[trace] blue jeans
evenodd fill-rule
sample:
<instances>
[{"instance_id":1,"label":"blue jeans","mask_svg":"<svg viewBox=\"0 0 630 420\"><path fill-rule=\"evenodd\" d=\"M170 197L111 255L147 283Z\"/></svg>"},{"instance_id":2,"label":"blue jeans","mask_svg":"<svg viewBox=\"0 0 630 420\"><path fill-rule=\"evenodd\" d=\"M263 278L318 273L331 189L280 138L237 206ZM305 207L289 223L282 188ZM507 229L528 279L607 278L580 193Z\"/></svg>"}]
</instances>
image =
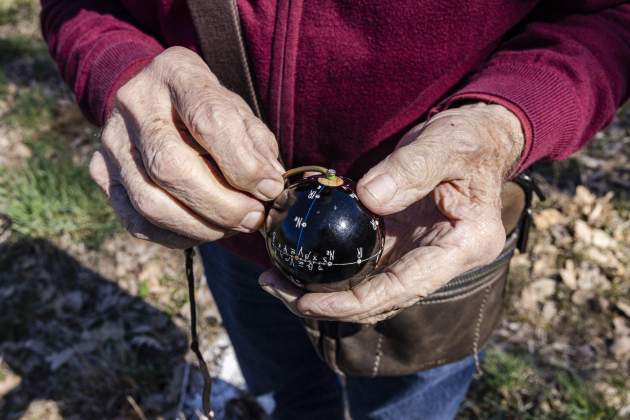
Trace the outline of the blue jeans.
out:
<instances>
[{"instance_id":1,"label":"blue jeans","mask_svg":"<svg viewBox=\"0 0 630 420\"><path fill-rule=\"evenodd\" d=\"M259 267L229 252L216 244L204 244L200 249L209 286L222 317L223 323L234 347L237 358L249 390L255 396L271 396L273 400L272 418L285 420L344 420L343 388L341 380L316 354L298 318L289 312L282 303L266 293L258 286L257 279L261 271ZM406 376L374 378L345 377L345 388L350 414L353 420L370 419L440 419L453 419L474 375L474 358L469 357L460 361Z\"/></svg>"}]
</instances>

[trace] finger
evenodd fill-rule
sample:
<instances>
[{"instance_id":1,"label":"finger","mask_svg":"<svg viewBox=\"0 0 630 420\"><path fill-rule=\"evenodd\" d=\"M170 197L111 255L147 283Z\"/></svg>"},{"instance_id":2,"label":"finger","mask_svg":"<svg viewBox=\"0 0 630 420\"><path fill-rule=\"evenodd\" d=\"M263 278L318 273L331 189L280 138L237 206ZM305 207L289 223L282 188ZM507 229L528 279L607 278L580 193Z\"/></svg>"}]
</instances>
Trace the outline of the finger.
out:
<instances>
[{"instance_id":1,"label":"finger","mask_svg":"<svg viewBox=\"0 0 630 420\"><path fill-rule=\"evenodd\" d=\"M186 249L198 245L201 241L177 234L171 231L159 228L151 223L134 209L123 186L118 183L111 188L110 204L119 216L121 222L127 231L133 236L137 238L160 244L169 248L176 249Z\"/></svg>"},{"instance_id":2,"label":"finger","mask_svg":"<svg viewBox=\"0 0 630 420\"><path fill-rule=\"evenodd\" d=\"M354 288L346 291L321 293L308 293L304 295L294 304L297 312L300 316L309 317L320 319L350 322L361 322L369 317L396 310L407 306L407 302L411 300L410 291L404 288L399 278L387 272L373 276Z\"/></svg>"},{"instance_id":3,"label":"finger","mask_svg":"<svg viewBox=\"0 0 630 420\"><path fill-rule=\"evenodd\" d=\"M197 74L195 89L190 89L190 80L180 83L170 83L170 89L173 103L179 115L196 141L204 147L218 166L229 184L240 190L249 192L261 200L274 199L285 188L282 177L283 169L277 160L277 143L273 134L251 111L237 95L218 85L207 75Z\"/></svg>"},{"instance_id":4,"label":"finger","mask_svg":"<svg viewBox=\"0 0 630 420\"><path fill-rule=\"evenodd\" d=\"M156 116L140 127L140 132L133 135L134 145L139 149L145 169L151 180L199 216L215 225L244 232L253 232L260 228L264 219L264 207L261 202L242 192L236 190L228 185L215 165L202 156L184 141L180 133L165 116Z\"/></svg>"},{"instance_id":5,"label":"finger","mask_svg":"<svg viewBox=\"0 0 630 420\"><path fill-rule=\"evenodd\" d=\"M93 155L90 165L90 173L92 177L108 198L111 205L126 229L134 237L157 243L170 248L183 249L198 245L199 241L194 240L154 226L138 213L131 204L122 185L113 183L109 175L104 155L99 150Z\"/></svg>"},{"instance_id":6,"label":"finger","mask_svg":"<svg viewBox=\"0 0 630 420\"><path fill-rule=\"evenodd\" d=\"M282 301L291 312L298 316L304 317L306 315L300 312L297 307L298 299L305 295L306 291L298 287L284 277L275 269L271 269L261 274L259 278L259 283L263 290ZM360 322L374 323L390 317L401 311L397 308L384 313L379 314Z\"/></svg>"},{"instance_id":7,"label":"finger","mask_svg":"<svg viewBox=\"0 0 630 420\"><path fill-rule=\"evenodd\" d=\"M108 199L112 196L109 190L111 185L111 179L105 159L104 154L98 149L93 155L90 161L89 166L89 172L91 177L96 183L104 193Z\"/></svg>"},{"instance_id":8,"label":"finger","mask_svg":"<svg viewBox=\"0 0 630 420\"><path fill-rule=\"evenodd\" d=\"M423 198L433 190L448 175L448 158L443 144L438 144L432 139L415 141L398 148L384 160L367 172L359 181L357 187L357 193L362 203L375 213L382 215L397 213Z\"/></svg>"},{"instance_id":9,"label":"finger","mask_svg":"<svg viewBox=\"0 0 630 420\"><path fill-rule=\"evenodd\" d=\"M296 308L296 302L306 292L285 278L275 269L270 269L261 274L258 280L259 284L263 290L282 301L290 311L299 316L301 315Z\"/></svg>"},{"instance_id":10,"label":"finger","mask_svg":"<svg viewBox=\"0 0 630 420\"><path fill-rule=\"evenodd\" d=\"M243 117L248 135L253 141L256 148L262 155L266 156L268 160L278 172L283 173L287 170L279 163L280 152L277 141L266 125L259 119L253 115Z\"/></svg>"},{"instance_id":11,"label":"finger","mask_svg":"<svg viewBox=\"0 0 630 420\"><path fill-rule=\"evenodd\" d=\"M313 293L304 295L296 304L296 310L303 316L359 323L370 323L381 315L398 311L411 305L425 297L462 271L456 249L447 249L436 246L426 246L412 250L383 271L348 291L329 293Z\"/></svg>"},{"instance_id":12,"label":"finger","mask_svg":"<svg viewBox=\"0 0 630 420\"><path fill-rule=\"evenodd\" d=\"M183 205L175 200L151 181L144 170L138 153L127 135L120 130L116 130L117 136L104 132L102 138L107 160L113 164L109 169L112 179L119 182L124 186L130 201L136 211L154 225L159 227L199 241L212 241L222 238L225 234L225 230L212 225L186 210Z\"/></svg>"}]
</instances>

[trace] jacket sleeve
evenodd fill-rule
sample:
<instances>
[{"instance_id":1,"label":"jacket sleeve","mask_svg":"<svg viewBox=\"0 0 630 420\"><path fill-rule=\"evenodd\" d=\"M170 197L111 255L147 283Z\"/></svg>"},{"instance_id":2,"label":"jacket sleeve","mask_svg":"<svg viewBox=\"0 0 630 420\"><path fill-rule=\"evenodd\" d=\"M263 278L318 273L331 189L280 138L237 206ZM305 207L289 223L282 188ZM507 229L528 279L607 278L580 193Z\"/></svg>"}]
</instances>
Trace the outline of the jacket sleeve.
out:
<instances>
[{"instance_id":1,"label":"jacket sleeve","mask_svg":"<svg viewBox=\"0 0 630 420\"><path fill-rule=\"evenodd\" d=\"M516 33L509 37L489 59L468 78L460 89L438 106L437 110L443 109L463 100L479 100L498 103L508 108L519 117L525 133L525 146L516 173L542 158L565 159L590 140L596 132L610 123L617 109L630 95L630 4L624 1L569 0L536 10Z\"/></svg>"},{"instance_id":2,"label":"jacket sleeve","mask_svg":"<svg viewBox=\"0 0 630 420\"><path fill-rule=\"evenodd\" d=\"M41 22L43 35L64 79L72 88L82 110L89 120L99 125L103 124L111 108L115 91L164 49L159 42L136 27L117 1L103 0L42 0Z\"/></svg>"}]
</instances>

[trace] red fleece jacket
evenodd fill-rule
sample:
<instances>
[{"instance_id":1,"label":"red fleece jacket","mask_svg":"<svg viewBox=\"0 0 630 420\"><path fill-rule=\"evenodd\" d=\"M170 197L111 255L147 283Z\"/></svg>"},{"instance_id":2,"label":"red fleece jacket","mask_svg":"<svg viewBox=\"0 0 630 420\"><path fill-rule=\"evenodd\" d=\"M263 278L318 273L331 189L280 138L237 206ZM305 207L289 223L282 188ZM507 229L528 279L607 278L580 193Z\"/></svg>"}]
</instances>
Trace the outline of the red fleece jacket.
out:
<instances>
[{"instance_id":1,"label":"red fleece jacket","mask_svg":"<svg viewBox=\"0 0 630 420\"><path fill-rule=\"evenodd\" d=\"M313 1L237 0L244 34L266 120L276 135L287 167L320 163L356 179L392 151L401 134L433 112L459 101L473 99L499 103L517 114L527 135L520 170L542 158L562 159L574 152L610 121L617 107L628 97L630 89L630 3L620 0L538 0L394 0ZM198 51L197 38L185 0L42 0L42 27L51 52L86 115L97 124L105 123L115 91L167 46L180 45ZM264 263L262 241L254 235L243 235L227 241L230 248ZM259 251L252 257L252 245Z\"/></svg>"}]
</instances>

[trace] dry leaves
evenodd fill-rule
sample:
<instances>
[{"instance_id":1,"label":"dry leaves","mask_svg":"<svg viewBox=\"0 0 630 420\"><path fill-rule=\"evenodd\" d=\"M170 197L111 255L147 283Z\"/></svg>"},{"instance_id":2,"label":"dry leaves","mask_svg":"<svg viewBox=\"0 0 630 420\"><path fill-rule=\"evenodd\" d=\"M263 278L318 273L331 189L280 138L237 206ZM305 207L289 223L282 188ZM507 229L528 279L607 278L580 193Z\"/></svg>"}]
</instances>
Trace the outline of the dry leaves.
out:
<instances>
[{"instance_id":1,"label":"dry leaves","mask_svg":"<svg viewBox=\"0 0 630 420\"><path fill-rule=\"evenodd\" d=\"M627 266L630 261L630 207L623 205L611 191L598 195L583 185L578 185L574 193L560 191L543 182L548 198L547 202L539 204L534 216L534 228L530 238L529 255L515 257L512 263L511 295L507 320L502 325L498 335L512 345L529 349L536 352L549 363L557 363L561 360L573 369L588 372L591 378L620 409L630 403L630 395L621 388L606 386L613 377L618 381L626 382L626 389L630 389L629 375L630 369L630 277ZM515 330L515 320L521 320Z\"/></svg>"}]
</instances>

